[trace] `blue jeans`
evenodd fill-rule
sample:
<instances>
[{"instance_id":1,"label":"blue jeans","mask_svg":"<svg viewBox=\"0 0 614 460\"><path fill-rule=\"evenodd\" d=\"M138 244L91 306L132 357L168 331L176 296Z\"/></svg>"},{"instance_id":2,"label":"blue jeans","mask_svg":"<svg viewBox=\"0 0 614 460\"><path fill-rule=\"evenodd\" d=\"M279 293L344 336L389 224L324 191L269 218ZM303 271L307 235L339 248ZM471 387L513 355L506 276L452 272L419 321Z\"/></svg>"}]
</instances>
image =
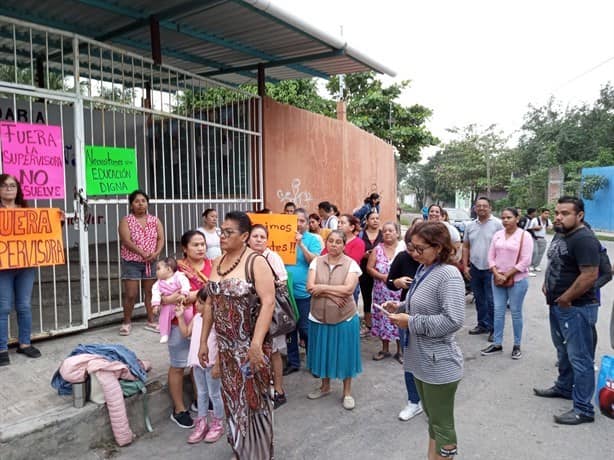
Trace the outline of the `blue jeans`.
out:
<instances>
[{"instance_id":1,"label":"blue jeans","mask_svg":"<svg viewBox=\"0 0 614 460\"><path fill-rule=\"evenodd\" d=\"M299 344L299 337L305 342L305 346L307 350L308 338L308 318L310 310L310 303L311 297L302 299L296 298L296 302L299 312L299 318L296 330L287 335L287 363L289 367L300 368Z\"/></svg>"},{"instance_id":2,"label":"blue jeans","mask_svg":"<svg viewBox=\"0 0 614 460\"><path fill-rule=\"evenodd\" d=\"M221 378L212 378L212 368L202 368L198 366L193 366L193 375L196 386L197 394L198 417L207 417L209 407L212 403L213 411L213 416L218 419L223 419L224 415L224 407L221 392Z\"/></svg>"},{"instance_id":3,"label":"blue jeans","mask_svg":"<svg viewBox=\"0 0 614 460\"><path fill-rule=\"evenodd\" d=\"M591 399L595 390L594 355L594 327L597 321L599 305L588 305L580 307L560 307L556 304L551 306L549 315L552 341L557 351L559 374L554 387L563 395L572 398L575 412L582 415L594 416L594 411Z\"/></svg>"},{"instance_id":4,"label":"blue jeans","mask_svg":"<svg viewBox=\"0 0 614 460\"><path fill-rule=\"evenodd\" d=\"M18 340L20 344L27 345L31 343L32 316L31 307L31 296L36 272L36 268L23 268L19 269L0 270L0 351L6 351L8 348L8 329L9 313L14 304L17 315L18 333Z\"/></svg>"},{"instance_id":5,"label":"blue jeans","mask_svg":"<svg viewBox=\"0 0 614 460\"><path fill-rule=\"evenodd\" d=\"M514 337L514 345L520 346L521 342L523 325L522 312L523 302L528 289L528 280L525 278L515 282L512 287L499 287L492 284L494 304L494 345L502 345L505 322L506 307L509 301L511 313Z\"/></svg>"},{"instance_id":6,"label":"blue jeans","mask_svg":"<svg viewBox=\"0 0 614 460\"><path fill-rule=\"evenodd\" d=\"M488 270L482 270L478 269L472 264L470 264L470 274L471 278L470 283L472 292L473 292L476 305L477 315L477 324L491 331L493 330L494 303L493 299L492 280L492 273Z\"/></svg>"},{"instance_id":7,"label":"blue jeans","mask_svg":"<svg viewBox=\"0 0 614 460\"><path fill-rule=\"evenodd\" d=\"M407 392L408 397L408 401L416 404L420 401L420 397L415 384L412 372L406 371L404 373L405 384ZM399 336L400 342L402 347L405 347L405 337L407 333L408 335L408 330L403 328L398 328L399 332Z\"/></svg>"}]
</instances>

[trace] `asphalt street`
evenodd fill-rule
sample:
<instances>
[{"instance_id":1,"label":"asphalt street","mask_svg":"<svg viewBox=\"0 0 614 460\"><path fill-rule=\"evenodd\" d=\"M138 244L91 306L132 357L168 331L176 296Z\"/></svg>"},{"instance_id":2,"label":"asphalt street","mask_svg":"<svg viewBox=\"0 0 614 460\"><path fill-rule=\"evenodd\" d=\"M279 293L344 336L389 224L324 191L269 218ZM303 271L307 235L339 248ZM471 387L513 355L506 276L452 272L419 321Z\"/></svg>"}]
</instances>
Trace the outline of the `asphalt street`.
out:
<instances>
[{"instance_id":1,"label":"asphalt street","mask_svg":"<svg viewBox=\"0 0 614 460\"><path fill-rule=\"evenodd\" d=\"M614 421L597 413L595 423L572 427L556 425L552 415L561 413L572 407L570 401L557 399L551 400L534 397L532 387L550 387L556 375L555 354L550 337L547 308L540 290L544 271L531 280L524 307L523 359L516 361L511 359L512 338L511 321L507 313L503 355L482 357L479 350L487 345L486 336L470 336L466 333L475 323L475 306L467 302L465 326L458 333L458 340L465 356L465 375L459 387L456 402L456 419L459 444L459 459L602 459L613 458L614 444ZM305 395L319 383L307 371L301 371L286 378L285 386L289 402L275 412L275 435L276 459L413 459L426 458L427 442L427 426L425 416L421 415L408 422L400 422L396 416L405 403L405 392L402 367L391 359L376 362L370 358L378 350L379 342L373 338L363 340L363 373L355 380L353 391L357 407L351 412L341 407L341 382L335 382L333 395L311 402ZM155 431L138 439L133 445L123 449L99 450L90 453L91 458L102 458L110 455L118 459L180 458L184 460L195 459L229 459L232 453L224 437L212 445L189 445L185 442L189 433L169 421L155 427ZM610 347L608 330L613 298L614 283L609 283L603 293L603 304L598 323L599 338L597 364L603 354L614 354ZM608 252L614 255L614 243L607 242Z\"/></svg>"}]
</instances>

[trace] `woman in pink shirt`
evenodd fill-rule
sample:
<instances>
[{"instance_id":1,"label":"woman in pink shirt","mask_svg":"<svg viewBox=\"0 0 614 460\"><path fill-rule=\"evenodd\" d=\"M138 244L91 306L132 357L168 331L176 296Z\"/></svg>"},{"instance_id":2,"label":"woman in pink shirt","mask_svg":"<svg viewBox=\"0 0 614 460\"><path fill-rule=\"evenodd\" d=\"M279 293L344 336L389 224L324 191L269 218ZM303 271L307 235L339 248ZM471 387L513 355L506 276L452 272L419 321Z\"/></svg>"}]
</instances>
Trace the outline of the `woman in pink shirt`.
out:
<instances>
[{"instance_id":1,"label":"woman in pink shirt","mask_svg":"<svg viewBox=\"0 0 614 460\"><path fill-rule=\"evenodd\" d=\"M488 258L489 267L493 274L494 324L494 343L481 351L484 356L495 354L504 351L502 346L506 307L509 303L511 312L514 336L514 343L511 355L512 359L520 359L522 355L520 349L523 325L522 314L523 302L528 289L528 268L531 262L533 247L533 240L527 232L517 226L519 216L516 209L510 207L504 209L501 215L501 219L504 229L497 231L494 235L489 249Z\"/></svg>"}]
</instances>

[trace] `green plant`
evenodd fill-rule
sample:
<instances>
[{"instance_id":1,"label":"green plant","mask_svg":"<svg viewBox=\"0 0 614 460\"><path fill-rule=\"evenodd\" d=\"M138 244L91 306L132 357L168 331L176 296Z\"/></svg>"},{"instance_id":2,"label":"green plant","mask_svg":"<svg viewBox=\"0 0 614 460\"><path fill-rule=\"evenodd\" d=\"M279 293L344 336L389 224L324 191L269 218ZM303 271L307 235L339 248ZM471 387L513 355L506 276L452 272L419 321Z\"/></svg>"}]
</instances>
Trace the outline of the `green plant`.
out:
<instances>
[{"instance_id":1,"label":"green plant","mask_svg":"<svg viewBox=\"0 0 614 460\"><path fill-rule=\"evenodd\" d=\"M589 174L582 177L581 186L581 196L586 199L592 200L596 192L607 187L609 183L608 179L604 176L600 175Z\"/></svg>"}]
</instances>

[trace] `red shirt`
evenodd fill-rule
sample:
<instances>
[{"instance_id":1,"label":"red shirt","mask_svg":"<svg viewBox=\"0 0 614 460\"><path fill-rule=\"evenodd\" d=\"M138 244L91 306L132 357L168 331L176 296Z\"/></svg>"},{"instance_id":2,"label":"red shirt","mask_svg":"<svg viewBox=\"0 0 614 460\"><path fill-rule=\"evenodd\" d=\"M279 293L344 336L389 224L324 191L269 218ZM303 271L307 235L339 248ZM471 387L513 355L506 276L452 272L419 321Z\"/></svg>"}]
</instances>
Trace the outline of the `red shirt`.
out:
<instances>
[{"instance_id":1,"label":"red shirt","mask_svg":"<svg viewBox=\"0 0 614 460\"><path fill-rule=\"evenodd\" d=\"M364 256L365 250L365 244L363 240L359 238L355 237L345 245L344 254L351 258L355 261L360 265L362 257ZM323 255L327 254L326 246L320 255Z\"/></svg>"},{"instance_id":2,"label":"red shirt","mask_svg":"<svg viewBox=\"0 0 614 460\"><path fill-rule=\"evenodd\" d=\"M202 269L199 273L196 272L183 260L178 261L178 270L184 273L188 279L190 284L190 291L197 291L204 287L208 281L212 268L212 264L209 259L205 259ZM184 310L184 320L186 324L190 323L195 313L195 305L193 304ZM173 317L171 324L178 324L176 317Z\"/></svg>"}]
</instances>

